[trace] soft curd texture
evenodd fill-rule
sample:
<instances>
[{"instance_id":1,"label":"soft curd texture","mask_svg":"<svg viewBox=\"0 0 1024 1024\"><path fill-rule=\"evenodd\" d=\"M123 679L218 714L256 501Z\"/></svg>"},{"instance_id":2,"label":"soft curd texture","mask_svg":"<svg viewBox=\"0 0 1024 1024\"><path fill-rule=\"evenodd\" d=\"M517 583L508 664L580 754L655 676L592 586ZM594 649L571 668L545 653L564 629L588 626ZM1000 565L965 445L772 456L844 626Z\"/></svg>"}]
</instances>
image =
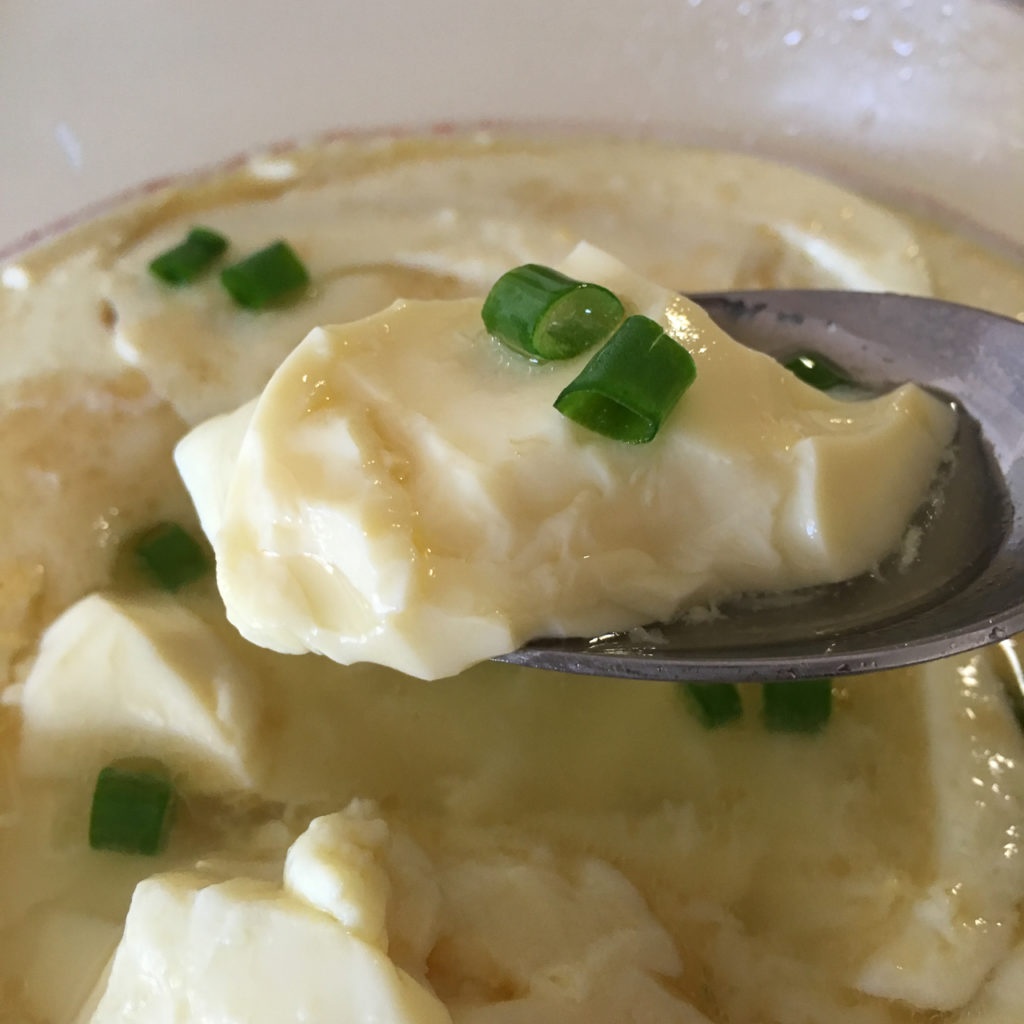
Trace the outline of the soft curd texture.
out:
<instances>
[{"instance_id":1,"label":"soft curd texture","mask_svg":"<svg viewBox=\"0 0 1024 1024\"><path fill-rule=\"evenodd\" d=\"M633 447L589 433L560 415L551 404L589 356L538 365L507 351L481 329L479 300L399 302L368 320L314 330L283 363L257 401L196 428L177 448L176 459L216 553L218 581L231 620L248 640L285 653L320 652L343 664L371 660L426 679L447 676L538 636L592 635L674 617L685 605L747 591L782 590L838 581L866 571L897 546L913 511L921 504L956 424L952 409L911 385L871 401L840 401L815 391L768 358L731 341L698 306L628 271L601 251L581 244L560 269L611 288L633 308L659 321L695 358L698 378L651 444Z\"/></svg>"},{"instance_id":2,"label":"soft curd texture","mask_svg":"<svg viewBox=\"0 0 1024 1024\"><path fill-rule=\"evenodd\" d=\"M830 724L816 736L775 735L762 727L762 688L742 686L743 718L720 731L701 728L675 685L565 676L489 662L428 685L388 668L285 656L246 642L228 622L212 579L161 597L123 574L116 551L136 530L169 518L199 530L170 454L189 427L252 400L311 328L375 315L394 301L477 297L509 265L559 261L575 239L588 238L670 288L853 287L937 295L1015 314L1024 309L1024 272L965 239L873 204L827 182L746 156L604 140L539 141L478 137L344 142L276 158L276 179L246 167L149 197L19 260L0 286L0 1024L87 1024L92 1020L236 1024L304 1018L310 1024L378 1018L463 1024L809 1024L1019 1024L1024 997L1023 861L1024 741L1005 688L1023 675L1015 642L927 666L835 684ZM310 268L316 286L301 302L256 316L233 309L214 276L174 293L149 278L145 264L199 222L227 234L241 254L286 237ZM152 859L88 849L88 806L99 762L156 754L172 767L181 800L167 851ZM202 492L216 497L245 430L208 461ZM816 398L801 387L785 400L809 417ZM813 541L803 556L825 569L829 544ZM841 533L856 526L822 507L820 522ZM810 488L802 510L821 506Z\"/></svg>"},{"instance_id":3,"label":"soft curd texture","mask_svg":"<svg viewBox=\"0 0 1024 1024\"><path fill-rule=\"evenodd\" d=\"M339 927L335 921L287 898L272 883L242 878L219 882L189 875L170 875L151 878L137 887L105 995L92 1019L93 1024L175 1024L181 1021L274 1024L284 1019L401 1024L445 1024L452 1019L434 995L392 965L382 951Z\"/></svg>"},{"instance_id":4,"label":"soft curd texture","mask_svg":"<svg viewBox=\"0 0 1024 1024\"><path fill-rule=\"evenodd\" d=\"M91 1024L215 1021L275 1024L282 1019L403 1024L510 1024L546 1019L593 1024L627 1019L706 1024L708 1019L664 986L682 971L677 949L634 887L613 867L598 860L561 861L540 843L520 846L513 855L491 849L487 837L468 831L458 852L440 849L436 866L407 835L394 834L369 806L355 804L346 811L314 820L287 852L283 887L257 878L220 879L199 873L159 875L137 886L108 984ZM426 980L429 954L434 985L450 985L447 1008ZM436 912L425 919L408 911L425 905ZM281 980L270 985L252 984L258 976Z\"/></svg>"},{"instance_id":5,"label":"soft curd texture","mask_svg":"<svg viewBox=\"0 0 1024 1024\"><path fill-rule=\"evenodd\" d=\"M233 657L203 620L169 597L130 602L95 593L74 605L48 629L19 701L24 718L20 754L23 770L30 775L61 778L92 777L114 758L140 758L158 761L199 791L218 793L251 790L261 773L261 756L255 745L261 710L251 676Z\"/></svg>"},{"instance_id":6,"label":"soft curd texture","mask_svg":"<svg viewBox=\"0 0 1024 1024\"><path fill-rule=\"evenodd\" d=\"M78 835L54 844L52 812L40 793L5 855L4 919L26 918L9 962L27 981L32 1006L70 1006L97 976L96 952L65 960L51 936L68 929L108 950L119 929L108 917L139 876L158 875L137 889L112 972L95 993L101 1022L174 1012L182 1022L246 1024L264 1011L306 1007L313 1022L383 1006L399 1020L434 1021L433 993L455 1021L569 1021L615 1024L634 1010L643 1021L825 1020L849 1024L911 1020L910 1013L1006 1000L1024 947L1017 933L1024 869L1016 843L1024 807L1024 740L1004 699L996 655L982 653L837 688L834 719L816 738L770 734L758 722L759 687L744 689L744 720L730 729L708 733L689 716L672 684L637 685L488 665L430 686L378 667L343 670L322 659L289 659L262 652L254 697L263 697L268 723L258 735L272 766L244 800L216 804L206 812L223 821L219 837L182 824L168 853L156 863L80 850ZM272 960L273 993L238 973ZM134 749L131 725L120 732L121 750ZM1000 985L990 992L985 979L1003 964ZM187 776L180 782L188 805L196 800ZM70 732L54 748L75 751ZM202 694L199 675L184 683Z\"/></svg>"}]
</instances>

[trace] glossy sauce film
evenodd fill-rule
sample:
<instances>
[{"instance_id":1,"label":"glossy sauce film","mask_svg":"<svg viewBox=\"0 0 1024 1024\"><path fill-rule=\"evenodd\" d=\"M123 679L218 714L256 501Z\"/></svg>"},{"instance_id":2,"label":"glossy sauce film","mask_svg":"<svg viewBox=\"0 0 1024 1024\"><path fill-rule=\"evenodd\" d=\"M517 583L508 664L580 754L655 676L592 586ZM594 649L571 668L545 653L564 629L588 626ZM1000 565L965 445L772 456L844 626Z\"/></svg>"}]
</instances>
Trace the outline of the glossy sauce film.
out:
<instances>
[{"instance_id":1,"label":"glossy sauce film","mask_svg":"<svg viewBox=\"0 0 1024 1024\"><path fill-rule=\"evenodd\" d=\"M120 211L7 268L0 303L3 403L0 664L8 679L0 725L0 1021L88 1021L90 993L118 941L134 884L159 871L197 869L212 902L223 879L250 878L289 922L305 875L280 888L285 852L315 816L349 810L326 820L342 845L368 843L393 895L385 913L389 955L409 979L432 988L454 1020L564 1019L611 1020L633 1011L650 1020L907 1021L941 1012L952 1020L1009 1021L1020 1004L1024 949L1017 924L1024 879L1019 853L1024 742L1003 689L1019 673L1012 641L968 658L836 685L831 723L814 737L771 734L761 724L761 689L745 688L740 722L709 733L690 716L677 686L558 677L490 663L429 685L383 669L277 655L247 645L227 625L211 579L162 599L126 572L117 554L124 537L159 518L195 524L170 454L187 427L251 398L311 326L363 317L395 299L478 295L510 264L555 261L581 236L612 251L646 274L688 290L822 285L938 294L1017 315L1024 309L1024 271L952 234L911 222L815 179L745 157L606 142L553 144L479 139L342 145L267 163ZM258 316L234 311L213 282L171 296L145 274L146 263L197 221L220 229L243 251L286 236L314 271L315 290L304 303ZM94 773L107 759L162 754L180 776L185 803L168 851L153 861L89 851L84 836ZM52 673L51 701L21 708L41 629L79 596L108 587L120 597L92 602L66 630L67 649L107 660L105 682L74 662ZM168 678L157 716L174 727L144 728L132 716L133 692ZM184 652L198 635L223 667L210 691ZM300 939L280 966L279 988L305 957Z\"/></svg>"}]
</instances>

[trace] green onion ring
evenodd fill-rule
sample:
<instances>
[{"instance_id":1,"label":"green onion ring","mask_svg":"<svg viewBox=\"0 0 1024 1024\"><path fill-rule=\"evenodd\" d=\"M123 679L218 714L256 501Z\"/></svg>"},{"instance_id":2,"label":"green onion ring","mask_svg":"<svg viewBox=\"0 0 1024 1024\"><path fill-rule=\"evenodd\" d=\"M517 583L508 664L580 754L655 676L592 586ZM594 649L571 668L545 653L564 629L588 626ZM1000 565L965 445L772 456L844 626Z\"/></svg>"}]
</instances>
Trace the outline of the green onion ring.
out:
<instances>
[{"instance_id":1,"label":"green onion ring","mask_svg":"<svg viewBox=\"0 0 1024 1024\"><path fill-rule=\"evenodd\" d=\"M173 287L190 283L207 271L228 248L228 239L216 232L204 227L193 227L182 243L162 253L150 262L149 269L154 276Z\"/></svg>"},{"instance_id":2,"label":"green onion ring","mask_svg":"<svg viewBox=\"0 0 1024 1024\"><path fill-rule=\"evenodd\" d=\"M508 271L492 287L483 305L482 318L488 332L506 344L530 356L546 359L563 359L575 356L608 337L625 316L622 303L613 293L599 285L578 281L550 268L534 264L527 264Z\"/></svg>"},{"instance_id":3,"label":"green onion ring","mask_svg":"<svg viewBox=\"0 0 1024 1024\"><path fill-rule=\"evenodd\" d=\"M660 324L644 316L631 316L621 326L602 349L592 357L576 378L560 393L554 405L562 414L589 429L616 440L636 444L651 441L684 392L696 378L696 366L688 351L664 331Z\"/></svg>"}]
</instances>

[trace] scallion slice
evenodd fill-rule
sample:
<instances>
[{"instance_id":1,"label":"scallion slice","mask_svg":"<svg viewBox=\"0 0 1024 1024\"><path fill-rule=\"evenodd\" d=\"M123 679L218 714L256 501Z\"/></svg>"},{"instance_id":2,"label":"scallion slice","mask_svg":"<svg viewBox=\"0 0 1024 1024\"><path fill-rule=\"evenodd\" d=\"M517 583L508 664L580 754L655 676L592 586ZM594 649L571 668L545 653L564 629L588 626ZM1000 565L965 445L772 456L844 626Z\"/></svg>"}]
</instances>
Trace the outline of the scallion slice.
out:
<instances>
[{"instance_id":1,"label":"scallion slice","mask_svg":"<svg viewBox=\"0 0 1024 1024\"><path fill-rule=\"evenodd\" d=\"M832 681L826 678L775 682L763 684L763 720L767 729L774 732L809 733L820 731L828 721L832 707Z\"/></svg>"},{"instance_id":2,"label":"scallion slice","mask_svg":"<svg viewBox=\"0 0 1024 1024\"><path fill-rule=\"evenodd\" d=\"M630 316L600 351L594 355L579 374L560 394L554 404L561 413L587 428L614 439L630 443L645 443L651 441L679 399L696 378L696 367L688 351L666 333L658 323L644 316Z\"/></svg>"},{"instance_id":3,"label":"scallion slice","mask_svg":"<svg viewBox=\"0 0 1024 1024\"><path fill-rule=\"evenodd\" d=\"M167 779L155 773L127 770L111 765L102 769L97 778L92 802L89 831L89 845L96 850L112 850L126 853L154 855L162 851L166 844L173 815L174 789Z\"/></svg>"},{"instance_id":4,"label":"scallion slice","mask_svg":"<svg viewBox=\"0 0 1024 1024\"><path fill-rule=\"evenodd\" d=\"M179 524L172 522L163 522L152 527L134 539L134 550L137 563L142 570L152 581L165 590L174 591L204 575L209 570L209 562L203 549L197 540Z\"/></svg>"},{"instance_id":5,"label":"scallion slice","mask_svg":"<svg viewBox=\"0 0 1024 1024\"><path fill-rule=\"evenodd\" d=\"M742 714L742 707L739 689L735 684L725 683L682 683L680 692L690 710L702 725L708 729L716 729L740 718Z\"/></svg>"},{"instance_id":6,"label":"scallion slice","mask_svg":"<svg viewBox=\"0 0 1024 1024\"><path fill-rule=\"evenodd\" d=\"M175 286L190 283L207 271L228 248L228 239L216 232L204 227L196 227L191 229L183 242L159 255L149 265L150 272L165 283Z\"/></svg>"},{"instance_id":7,"label":"scallion slice","mask_svg":"<svg viewBox=\"0 0 1024 1024\"><path fill-rule=\"evenodd\" d=\"M783 365L804 382L820 390L825 391L840 386L853 386L853 382L840 366L819 353L808 350L793 354Z\"/></svg>"},{"instance_id":8,"label":"scallion slice","mask_svg":"<svg viewBox=\"0 0 1024 1024\"><path fill-rule=\"evenodd\" d=\"M547 359L563 359L573 357L610 336L625 314L622 303L612 292L601 286L576 280L548 267L528 263L503 274L491 289L482 307L482 319L489 333L505 343L529 355Z\"/></svg>"},{"instance_id":9,"label":"scallion slice","mask_svg":"<svg viewBox=\"0 0 1024 1024\"><path fill-rule=\"evenodd\" d=\"M278 241L224 269L220 276L222 284L236 302L246 308L256 310L281 301L309 285L310 278L306 268L290 246L285 241Z\"/></svg>"}]
</instances>

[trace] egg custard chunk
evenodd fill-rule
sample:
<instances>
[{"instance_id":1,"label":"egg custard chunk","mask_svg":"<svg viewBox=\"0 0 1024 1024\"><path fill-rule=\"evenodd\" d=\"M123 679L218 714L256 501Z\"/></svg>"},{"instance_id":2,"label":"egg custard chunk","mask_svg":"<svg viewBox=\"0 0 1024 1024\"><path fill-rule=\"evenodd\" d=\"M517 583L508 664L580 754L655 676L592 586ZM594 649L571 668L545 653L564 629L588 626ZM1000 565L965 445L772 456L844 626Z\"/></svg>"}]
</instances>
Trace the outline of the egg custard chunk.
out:
<instances>
[{"instance_id":1,"label":"egg custard chunk","mask_svg":"<svg viewBox=\"0 0 1024 1024\"><path fill-rule=\"evenodd\" d=\"M748 591L778 591L843 580L866 571L896 548L954 433L953 409L911 384L871 401L839 401L803 383L773 360L733 342L695 304L641 277L601 251L581 243L560 266L567 275L606 286L636 311L655 319L696 361L697 379L651 444L633 446L591 433L562 416L551 405L588 357L537 363L507 350L482 329L479 300L400 301L366 320L314 329L283 362L257 400L196 427L177 447L176 460L216 554L218 583L231 620L251 642L290 654L314 650L344 664L371 660L426 679L448 676L538 636L588 636L675 617L683 606Z\"/></svg>"}]
</instances>

